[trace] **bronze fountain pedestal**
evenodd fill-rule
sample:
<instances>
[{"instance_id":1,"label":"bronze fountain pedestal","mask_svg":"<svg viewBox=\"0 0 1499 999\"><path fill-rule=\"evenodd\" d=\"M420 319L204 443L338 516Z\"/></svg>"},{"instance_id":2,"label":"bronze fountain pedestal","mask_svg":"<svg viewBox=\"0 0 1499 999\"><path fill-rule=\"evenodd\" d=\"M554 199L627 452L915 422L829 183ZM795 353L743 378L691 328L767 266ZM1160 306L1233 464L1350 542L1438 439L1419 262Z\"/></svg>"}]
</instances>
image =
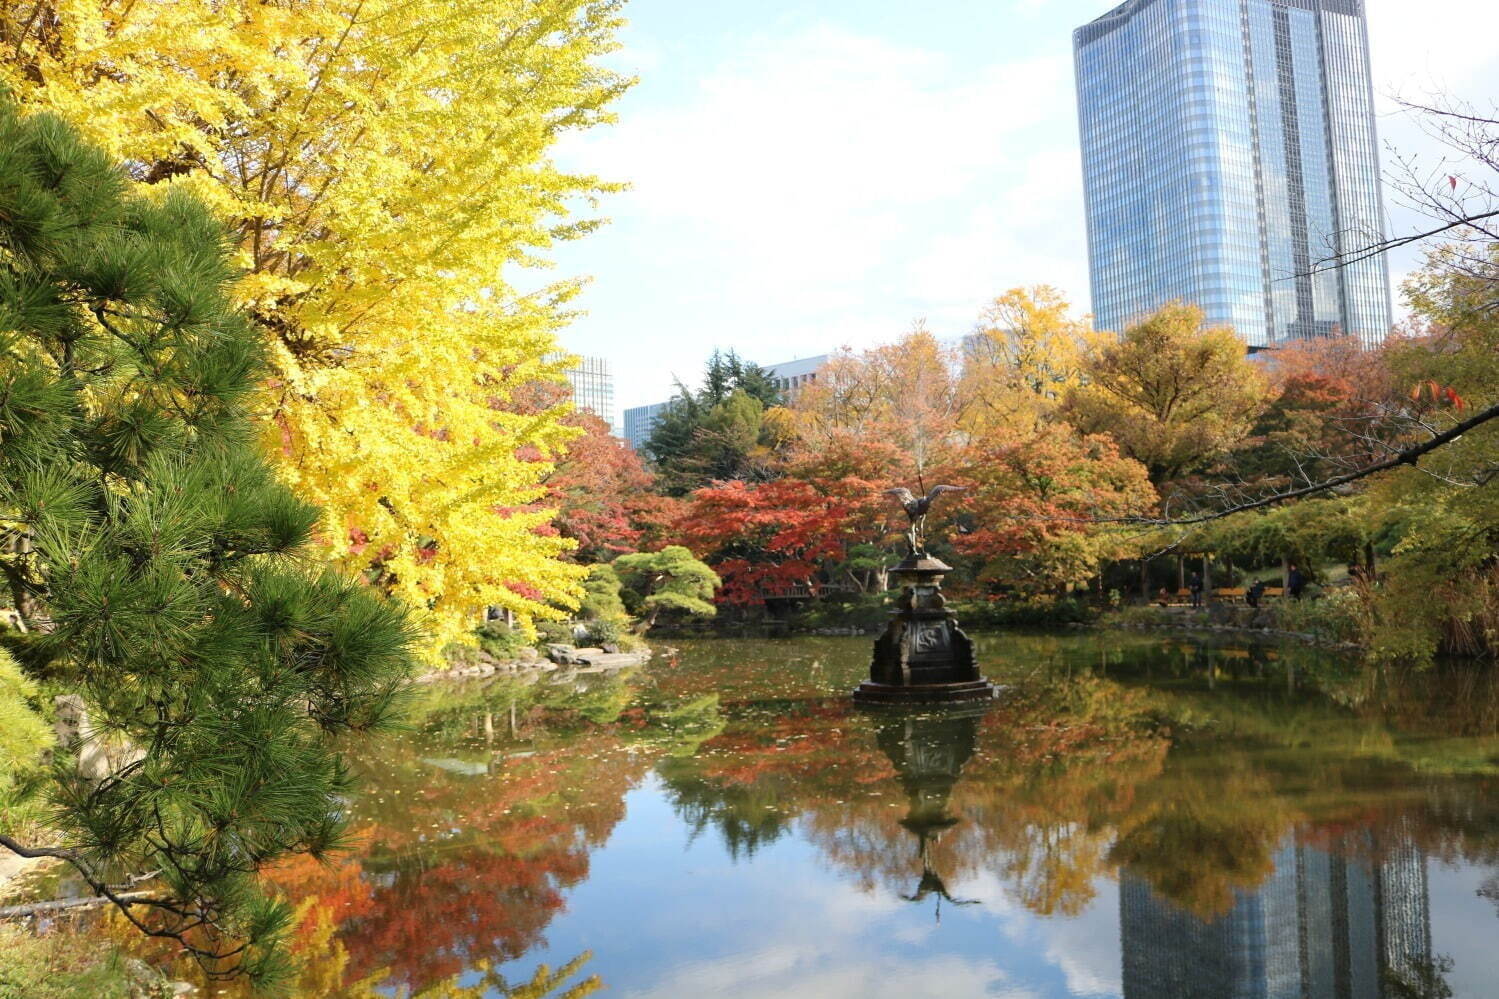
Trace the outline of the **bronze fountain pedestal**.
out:
<instances>
[{"instance_id":1,"label":"bronze fountain pedestal","mask_svg":"<svg viewBox=\"0 0 1499 999\"><path fill-rule=\"evenodd\" d=\"M870 677L852 693L856 703L870 705L919 705L989 701L996 697L996 687L979 673L972 641L961 631L940 590L941 578L952 568L913 545L912 553L891 571L902 584L902 593L885 632L875 643Z\"/></svg>"}]
</instances>

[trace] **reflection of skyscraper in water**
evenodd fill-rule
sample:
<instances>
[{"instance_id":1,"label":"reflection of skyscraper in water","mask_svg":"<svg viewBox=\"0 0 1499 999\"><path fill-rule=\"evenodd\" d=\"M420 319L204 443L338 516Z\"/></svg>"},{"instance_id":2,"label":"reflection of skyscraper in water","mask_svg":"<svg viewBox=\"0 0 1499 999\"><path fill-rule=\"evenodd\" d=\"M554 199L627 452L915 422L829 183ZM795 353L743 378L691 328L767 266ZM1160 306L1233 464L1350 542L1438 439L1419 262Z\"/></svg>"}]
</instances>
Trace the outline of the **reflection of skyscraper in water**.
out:
<instances>
[{"instance_id":1,"label":"reflection of skyscraper in water","mask_svg":"<svg viewBox=\"0 0 1499 999\"><path fill-rule=\"evenodd\" d=\"M1431 960L1430 915L1424 854L1406 842L1376 864L1289 842L1275 854L1275 873L1255 891L1237 892L1231 910L1205 922L1158 895L1142 877L1126 868L1121 875L1121 927L1124 999L1381 999L1389 994L1386 969L1408 979Z\"/></svg>"}]
</instances>

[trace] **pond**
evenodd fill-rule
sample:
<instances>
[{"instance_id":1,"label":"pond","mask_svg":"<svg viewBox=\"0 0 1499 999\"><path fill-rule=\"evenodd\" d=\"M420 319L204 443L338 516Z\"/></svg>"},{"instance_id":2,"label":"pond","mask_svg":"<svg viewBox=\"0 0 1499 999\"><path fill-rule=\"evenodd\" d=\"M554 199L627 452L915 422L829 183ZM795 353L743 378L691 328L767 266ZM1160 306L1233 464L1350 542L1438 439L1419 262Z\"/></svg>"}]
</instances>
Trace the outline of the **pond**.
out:
<instances>
[{"instance_id":1,"label":"pond","mask_svg":"<svg viewBox=\"0 0 1499 999\"><path fill-rule=\"evenodd\" d=\"M274 881L300 903L299 951L308 963L298 995L394 995L696 997L1328 997L1492 996L1499 977L1499 738L1499 684L1488 673L1451 668L1395 680L1304 649L1215 644L1132 633L981 636L980 662L1007 691L988 711L912 715L856 711L846 695L866 670L868 639L692 642L631 675L579 674L437 685L419 692L410 731L362 748L355 759L368 792L353 804L354 853L333 868L303 861L275 872Z\"/></svg>"}]
</instances>

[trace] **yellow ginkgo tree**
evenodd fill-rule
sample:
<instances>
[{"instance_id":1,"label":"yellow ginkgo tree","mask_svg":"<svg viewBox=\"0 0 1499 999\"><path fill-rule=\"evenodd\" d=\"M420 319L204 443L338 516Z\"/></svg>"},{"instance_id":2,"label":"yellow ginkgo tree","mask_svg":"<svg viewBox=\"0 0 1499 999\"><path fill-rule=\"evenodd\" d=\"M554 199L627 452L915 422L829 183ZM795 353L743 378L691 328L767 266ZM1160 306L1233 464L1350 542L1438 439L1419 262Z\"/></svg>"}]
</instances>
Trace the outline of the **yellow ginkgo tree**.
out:
<instances>
[{"instance_id":1,"label":"yellow ginkgo tree","mask_svg":"<svg viewBox=\"0 0 1499 999\"><path fill-rule=\"evenodd\" d=\"M573 281L525 291L508 282L540 265L553 242L581 235L598 223L586 214L612 185L558 168L550 154L560 136L610 120L610 105L630 84L598 59L616 46L620 0L51 0L0 4L0 83L22 104L56 110L125 163L141 185L186 184L231 224L244 272L238 298L270 339L275 367L263 427L289 484L328 512L322 536L334 557L426 612L434 648L465 629L485 605L508 608L525 624L580 593L580 571L561 560L568 544L550 531L540 482L570 438L562 406L527 410L516 397L526 384L560 377L554 334L567 319Z\"/></svg>"}]
</instances>

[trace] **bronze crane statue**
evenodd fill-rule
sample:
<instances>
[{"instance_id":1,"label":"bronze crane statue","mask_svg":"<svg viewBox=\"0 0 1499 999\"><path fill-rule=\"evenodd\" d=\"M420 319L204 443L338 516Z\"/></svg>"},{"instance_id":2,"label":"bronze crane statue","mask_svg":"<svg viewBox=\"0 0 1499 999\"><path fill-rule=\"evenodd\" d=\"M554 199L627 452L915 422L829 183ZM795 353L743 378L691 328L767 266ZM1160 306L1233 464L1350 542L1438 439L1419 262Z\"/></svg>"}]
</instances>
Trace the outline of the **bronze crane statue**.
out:
<instances>
[{"instance_id":1,"label":"bronze crane statue","mask_svg":"<svg viewBox=\"0 0 1499 999\"><path fill-rule=\"evenodd\" d=\"M926 517L936 499L944 493L963 491L963 487L948 485L936 485L927 495L919 497L907 488L901 487L886 490L884 494L896 497L911 521L907 536L912 557L925 553L924 542L924 526Z\"/></svg>"}]
</instances>

